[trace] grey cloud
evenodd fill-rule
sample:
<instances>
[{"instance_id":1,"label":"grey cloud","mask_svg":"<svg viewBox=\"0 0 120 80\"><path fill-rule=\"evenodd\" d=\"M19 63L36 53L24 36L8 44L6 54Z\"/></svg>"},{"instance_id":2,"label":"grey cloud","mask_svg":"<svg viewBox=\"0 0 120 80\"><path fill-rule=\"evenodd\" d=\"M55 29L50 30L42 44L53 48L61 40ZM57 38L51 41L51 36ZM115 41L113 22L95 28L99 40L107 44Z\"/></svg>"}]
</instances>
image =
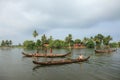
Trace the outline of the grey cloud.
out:
<instances>
[{"instance_id":1,"label":"grey cloud","mask_svg":"<svg viewBox=\"0 0 120 80\"><path fill-rule=\"evenodd\" d=\"M70 29L78 28L77 29L85 28L85 29L89 28L96 27L95 24L96 25L103 22L119 21L120 19L120 4L119 6L120 0L34 0L36 1L30 0L0 0L0 28L5 28L3 29L9 31L10 28L14 31L18 32L22 34L29 34L33 31L31 30L37 29L40 33L44 33L50 30L55 28L58 29L58 28L61 29L65 28L67 29L71 28ZM2 32L0 32L0 33L4 33ZM12 35L12 30L11 33ZM9 36L9 33L8 34Z\"/></svg>"},{"instance_id":2,"label":"grey cloud","mask_svg":"<svg viewBox=\"0 0 120 80\"><path fill-rule=\"evenodd\" d=\"M3 22L3 23L7 21L11 26L15 26L19 25L24 26L30 26L33 24L38 24L43 27L49 28L54 27L54 28L61 27L71 27L72 28L77 27L75 28L84 27L90 27L93 25L102 21L106 21L120 19L120 4L119 6L120 0L99 0L101 1L95 0L75 0L77 1L71 0L36 0L37 1L29 0L30 1L26 0L17 1L13 0L8 0L5 2L4 0L2 7L3 9L6 3L18 4L11 7L14 9L7 7L5 11L2 15L4 17L1 19L9 17L7 18L9 19ZM16 25L12 25L14 23L11 21L15 21ZM13 18L11 17L9 16L13 16ZM4 16L9 15L6 17ZM7 13L8 11L9 13L9 14ZM10 18L10 22L9 20Z\"/></svg>"}]
</instances>

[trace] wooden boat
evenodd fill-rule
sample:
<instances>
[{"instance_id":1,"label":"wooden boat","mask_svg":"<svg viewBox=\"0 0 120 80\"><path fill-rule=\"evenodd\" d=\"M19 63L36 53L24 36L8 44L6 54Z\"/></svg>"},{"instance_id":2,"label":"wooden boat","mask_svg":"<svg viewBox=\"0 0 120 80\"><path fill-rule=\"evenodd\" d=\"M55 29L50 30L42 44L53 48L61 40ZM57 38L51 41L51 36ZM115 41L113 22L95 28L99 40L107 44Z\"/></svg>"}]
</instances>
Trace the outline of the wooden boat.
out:
<instances>
[{"instance_id":1,"label":"wooden boat","mask_svg":"<svg viewBox=\"0 0 120 80\"><path fill-rule=\"evenodd\" d=\"M73 59L65 60L53 61L49 61L43 62L33 61L34 64L45 65L58 65L67 64L74 63L87 61L90 57L91 56L88 57L84 59Z\"/></svg>"},{"instance_id":2,"label":"wooden boat","mask_svg":"<svg viewBox=\"0 0 120 80\"><path fill-rule=\"evenodd\" d=\"M22 52L23 55L27 57L51 57L49 58L58 57L64 57L70 54L72 52L69 52L65 54L56 54L46 53L48 54L43 53L31 54Z\"/></svg>"},{"instance_id":3,"label":"wooden boat","mask_svg":"<svg viewBox=\"0 0 120 80\"><path fill-rule=\"evenodd\" d=\"M106 49L104 50L95 50L95 53L106 53L115 52L117 50L115 49Z\"/></svg>"}]
</instances>

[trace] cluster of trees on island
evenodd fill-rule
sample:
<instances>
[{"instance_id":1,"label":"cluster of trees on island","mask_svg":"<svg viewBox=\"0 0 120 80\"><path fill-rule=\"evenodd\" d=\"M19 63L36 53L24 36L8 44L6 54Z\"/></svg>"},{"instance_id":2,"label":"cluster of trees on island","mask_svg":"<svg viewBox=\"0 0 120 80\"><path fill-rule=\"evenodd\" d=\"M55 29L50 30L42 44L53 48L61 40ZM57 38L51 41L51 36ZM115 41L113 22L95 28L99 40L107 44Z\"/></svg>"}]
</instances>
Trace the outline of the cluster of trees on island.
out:
<instances>
[{"instance_id":1,"label":"cluster of trees on island","mask_svg":"<svg viewBox=\"0 0 120 80\"><path fill-rule=\"evenodd\" d=\"M8 47L12 46L12 40L2 40L1 42L1 46L6 46Z\"/></svg>"},{"instance_id":2,"label":"cluster of trees on island","mask_svg":"<svg viewBox=\"0 0 120 80\"><path fill-rule=\"evenodd\" d=\"M107 36L101 35L103 34L98 34L93 37L92 35L90 38L84 37L84 39L82 40L78 38L78 39L73 40L72 34L68 34L68 36L66 36L64 40L56 39L55 41L52 36L51 36L47 38L48 37L44 34L43 34L40 39L34 40L27 40L23 42L23 46L26 48L34 49L35 48L41 48L45 47L52 48L70 48L68 47L73 48L95 48L93 47L97 46L97 48L101 48L101 45L104 45L104 48L115 47L120 47L120 42L114 42L110 43L110 42L112 39L113 38L109 35ZM38 35L37 31L35 30L34 29L33 36L35 39Z\"/></svg>"},{"instance_id":3,"label":"cluster of trees on island","mask_svg":"<svg viewBox=\"0 0 120 80\"><path fill-rule=\"evenodd\" d=\"M74 40L73 39L72 34L68 34L68 36L66 36L64 40L57 39L53 39L53 37L51 36L47 37L44 33L41 37L41 38L36 40L36 38L38 35L37 31L35 29L33 32L33 38L34 36L35 40L26 40L23 42L24 43L17 46L21 46L25 48L32 49L40 49L45 47L52 48L101 48L101 45L105 47L103 48L107 48L111 47L113 48L120 47L120 42L109 42L112 41L112 37L110 35L106 36L102 35L103 34L98 34L94 36L92 36L88 38L89 37L84 37L84 39L82 39L82 40L78 38ZM5 46L9 47L10 46L14 46L11 44L13 44L12 40L2 40L0 46L5 47Z\"/></svg>"}]
</instances>

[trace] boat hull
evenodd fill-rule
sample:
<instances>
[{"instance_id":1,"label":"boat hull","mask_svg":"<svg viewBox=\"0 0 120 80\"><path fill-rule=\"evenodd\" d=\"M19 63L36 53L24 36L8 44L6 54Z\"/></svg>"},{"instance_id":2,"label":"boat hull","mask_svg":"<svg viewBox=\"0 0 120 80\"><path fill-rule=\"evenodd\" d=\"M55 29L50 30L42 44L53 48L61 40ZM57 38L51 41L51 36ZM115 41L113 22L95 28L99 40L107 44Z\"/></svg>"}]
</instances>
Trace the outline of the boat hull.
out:
<instances>
[{"instance_id":1,"label":"boat hull","mask_svg":"<svg viewBox=\"0 0 120 80\"><path fill-rule=\"evenodd\" d=\"M113 50L95 50L95 53L108 53L115 52L117 50L115 49Z\"/></svg>"},{"instance_id":2,"label":"boat hull","mask_svg":"<svg viewBox=\"0 0 120 80\"><path fill-rule=\"evenodd\" d=\"M34 64L45 65L56 65L69 64L74 63L87 61L90 57L91 56L88 57L84 59L76 59L64 60L55 61L51 61L43 62L33 61Z\"/></svg>"},{"instance_id":3,"label":"boat hull","mask_svg":"<svg viewBox=\"0 0 120 80\"><path fill-rule=\"evenodd\" d=\"M45 54L46 53L42 54L44 53L38 53L37 55L35 54L31 54L22 52L23 55L27 57L47 57L51 58L58 57L64 57L70 54L72 52L69 52L65 54L53 54L49 53Z\"/></svg>"}]
</instances>

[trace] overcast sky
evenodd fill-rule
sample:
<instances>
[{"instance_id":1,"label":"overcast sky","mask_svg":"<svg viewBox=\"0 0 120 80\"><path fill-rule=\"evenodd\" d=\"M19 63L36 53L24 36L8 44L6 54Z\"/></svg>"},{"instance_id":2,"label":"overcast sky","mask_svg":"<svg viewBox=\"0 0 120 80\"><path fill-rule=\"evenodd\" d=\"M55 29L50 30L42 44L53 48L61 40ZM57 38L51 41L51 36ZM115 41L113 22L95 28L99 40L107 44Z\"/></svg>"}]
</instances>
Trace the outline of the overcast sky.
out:
<instances>
[{"instance_id":1,"label":"overcast sky","mask_svg":"<svg viewBox=\"0 0 120 80\"><path fill-rule=\"evenodd\" d=\"M88 37L93 36L99 33L108 36L106 35L110 35L113 37L113 41L120 41L120 30L119 32L120 26L120 0L0 0L0 41L5 40L12 40L13 42L13 44L23 43L23 41L28 40L32 40L34 39L32 35L33 31L36 30L39 34L40 35L36 38L41 38L41 35L46 34L47 38L48 37L51 35L52 35L54 39L63 39L63 41L68 34L72 34L73 38L73 39L80 38L78 39L83 39L84 37Z\"/></svg>"}]
</instances>

